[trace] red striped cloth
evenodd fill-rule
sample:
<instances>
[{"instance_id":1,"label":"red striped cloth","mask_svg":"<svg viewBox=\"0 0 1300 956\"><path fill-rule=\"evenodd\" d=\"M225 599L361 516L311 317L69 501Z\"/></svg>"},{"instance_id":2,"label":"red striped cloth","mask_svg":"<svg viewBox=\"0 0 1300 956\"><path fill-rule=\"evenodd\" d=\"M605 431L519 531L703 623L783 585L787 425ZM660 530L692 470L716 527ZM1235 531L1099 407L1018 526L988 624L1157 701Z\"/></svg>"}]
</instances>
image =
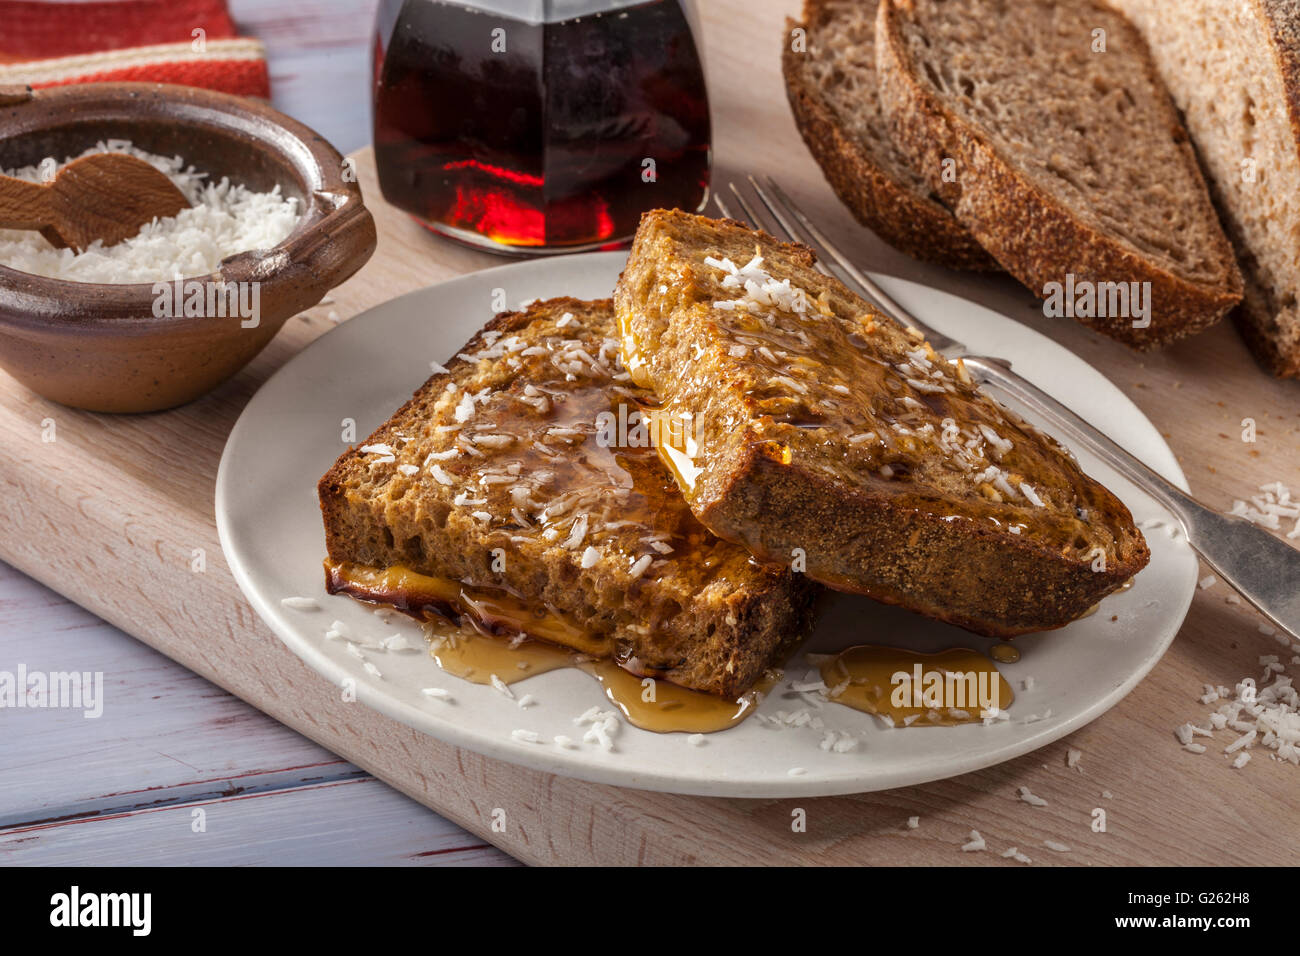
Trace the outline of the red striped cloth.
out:
<instances>
[{"instance_id":1,"label":"red striped cloth","mask_svg":"<svg viewBox=\"0 0 1300 956\"><path fill-rule=\"evenodd\" d=\"M91 0L87 2L40 2L36 0L0 0L0 85L27 84L36 88L88 82L127 81L177 83L237 94L269 98L270 91L264 49L258 40L238 37L224 0Z\"/></svg>"}]
</instances>

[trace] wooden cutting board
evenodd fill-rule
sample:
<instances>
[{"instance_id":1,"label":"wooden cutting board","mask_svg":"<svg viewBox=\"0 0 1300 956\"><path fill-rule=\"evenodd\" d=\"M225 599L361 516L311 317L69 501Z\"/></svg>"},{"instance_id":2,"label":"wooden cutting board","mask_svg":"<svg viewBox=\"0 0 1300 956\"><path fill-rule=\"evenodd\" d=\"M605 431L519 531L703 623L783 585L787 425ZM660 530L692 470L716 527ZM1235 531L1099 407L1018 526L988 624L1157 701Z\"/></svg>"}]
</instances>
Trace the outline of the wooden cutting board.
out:
<instances>
[{"instance_id":1,"label":"wooden cutting board","mask_svg":"<svg viewBox=\"0 0 1300 956\"><path fill-rule=\"evenodd\" d=\"M0 557L271 715L528 863L621 864L1015 864L994 854L1014 844L1040 864L1295 864L1300 840L1300 769L1257 752L1247 767L1234 771L1221 751L1226 735L1203 756L1181 750L1171 730L1188 719L1203 723L1202 683L1230 684L1259 673L1258 656L1282 650L1257 629L1259 616L1228 601L1222 583L1200 591L1181 634L1156 670L1114 710L1071 737L1016 761L942 782L876 794L806 800L748 800L681 797L592 785L504 764L443 744L350 702L292 655L257 618L234 584L217 541L213 512L214 478L226 436L245 403L267 377L317 335L388 297L501 261L436 238L381 201L368 149L354 158L379 230L379 249L370 263L327 302L291 322L252 365L219 391L182 409L154 415L115 417L78 412L46 402L0 374ZM1229 325L1156 355L1138 356L1063 319L1046 320L1032 295L1006 278L973 278L918 264L884 247L840 208L793 129L777 67L786 3L713 0L703 10L706 54L712 85L718 186L745 171L775 175L863 265L963 294L1050 334L1105 372L1157 423L1182 462L1194 492L1219 509L1277 479L1300 490L1300 382L1276 382L1258 370ZM971 829L979 829L993 853L961 853ZM1049 801L1034 808L1018 799L1020 785ZM1090 830L1094 807L1107 813L1107 833ZM1258 425L1255 444L1240 440L1246 417ZM1076 770L1064 764L1071 746L1084 754ZM491 828L496 808L506 811L504 832ZM1069 854L1048 850L1045 839L1069 845ZM921 817L919 830L904 828L909 816Z\"/></svg>"}]
</instances>

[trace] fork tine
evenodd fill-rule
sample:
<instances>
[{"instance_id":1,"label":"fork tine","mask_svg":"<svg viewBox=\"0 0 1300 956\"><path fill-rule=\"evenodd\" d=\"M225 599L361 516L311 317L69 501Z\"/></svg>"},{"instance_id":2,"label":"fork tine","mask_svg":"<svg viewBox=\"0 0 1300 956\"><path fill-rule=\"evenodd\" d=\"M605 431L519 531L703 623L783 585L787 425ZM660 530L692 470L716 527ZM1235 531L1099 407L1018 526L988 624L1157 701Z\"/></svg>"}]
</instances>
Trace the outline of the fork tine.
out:
<instances>
[{"instance_id":1,"label":"fork tine","mask_svg":"<svg viewBox=\"0 0 1300 956\"><path fill-rule=\"evenodd\" d=\"M783 224L796 240L812 247L819 253L829 258L853 280L861 290L867 291L872 299L884 294L874 281L861 272L811 221L794 203L771 177L767 178L768 191L751 175L749 180L759 198Z\"/></svg>"},{"instance_id":2,"label":"fork tine","mask_svg":"<svg viewBox=\"0 0 1300 956\"><path fill-rule=\"evenodd\" d=\"M727 185L744 214L738 216L722 197L721 191L715 192L712 198L720 213L726 218L746 223L752 228L764 229L765 225L758 217L753 206L740 191L734 181L729 181ZM786 240L794 238L787 230Z\"/></svg>"},{"instance_id":3,"label":"fork tine","mask_svg":"<svg viewBox=\"0 0 1300 956\"><path fill-rule=\"evenodd\" d=\"M712 197L714 203L723 217L729 219L737 219L722 197L720 191L715 191Z\"/></svg>"},{"instance_id":4,"label":"fork tine","mask_svg":"<svg viewBox=\"0 0 1300 956\"><path fill-rule=\"evenodd\" d=\"M777 237L789 241L811 244L795 227L787 213L766 193L752 174L747 174L746 178L761 202L779 225L784 235Z\"/></svg>"},{"instance_id":5,"label":"fork tine","mask_svg":"<svg viewBox=\"0 0 1300 956\"><path fill-rule=\"evenodd\" d=\"M773 230L774 235L780 233L777 237L787 241L804 242L803 236L799 233L790 220L789 216L766 194L752 174L748 174L746 178L773 220L777 223L779 228ZM819 257L813 266L821 273L828 276L834 277L830 269Z\"/></svg>"},{"instance_id":6,"label":"fork tine","mask_svg":"<svg viewBox=\"0 0 1300 956\"><path fill-rule=\"evenodd\" d=\"M764 221L759 217L755 209L740 190L734 181L729 181L728 186L733 195L748 219L751 226L758 229L765 229Z\"/></svg>"},{"instance_id":7,"label":"fork tine","mask_svg":"<svg viewBox=\"0 0 1300 956\"><path fill-rule=\"evenodd\" d=\"M782 218L777 206L796 221L801 231L799 234L808 238L807 244L828 256L861 291L888 315L897 321L922 333L941 351L946 347L940 343L956 344L948 337L924 324L903 307L841 252L837 246L812 222L771 177L766 178L767 191L751 176L750 181L760 199L777 218ZM786 228L795 232L787 219Z\"/></svg>"}]
</instances>

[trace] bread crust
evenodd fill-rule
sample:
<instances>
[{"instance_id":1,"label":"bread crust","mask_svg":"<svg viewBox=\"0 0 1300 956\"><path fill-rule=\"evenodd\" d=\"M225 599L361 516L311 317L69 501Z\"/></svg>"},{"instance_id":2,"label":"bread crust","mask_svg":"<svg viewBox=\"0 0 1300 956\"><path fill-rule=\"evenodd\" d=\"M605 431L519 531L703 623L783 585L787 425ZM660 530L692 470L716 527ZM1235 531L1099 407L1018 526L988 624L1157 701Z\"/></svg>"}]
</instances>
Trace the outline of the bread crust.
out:
<instances>
[{"instance_id":1,"label":"bread crust","mask_svg":"<svg viewBox=\"0 0 1300 956\"><path fill-rule=\"evenodd\" d=\"M763 561L787 563L794 547L808 552L808 576L837 590L860 594L998 639L1063 627L1127 582L1149 562L1149 550L1139 534L1118 560L1098 571L1036 541L1032 536L996 530L972 520L947 518L915 509L900 500L825 479L805 469L782 465L753 443L725 489L699 509L700 520L722 538L744 545ZM1114 498L1110 518L1132 523L1127 507Z\"/></svg>"},{"instance_id":2,"label":"bread crust","mask_svg":"<svg viewBox=\"0 0 1300 956\"><path fill-rule=\"evenodd\" d=\"M900 32L900 10L910 9L914 0L881 0L877 22L877 65L882 103L896 142L955 215L1002 266L1042 299L1048 282L1061 282L1068 273L1101 281L1134 281L1151 283L1151 322L1147 328L1135 328L1127 317L1090 317L1077 320L1127 345L1144 350L1162 346L1210 326L1242 300L1242 282L1231 247L1220 229L1214 239L1216 257L1228 266L1227 286L1191 282L1152 262L1125 243L1099 232L1019 172L1011 161L1004 159L982 132L951 112L917 79ZM1184 130L1178 143L1185 164L1201 187L1206 215L1217 220L1195 156ZM943 182L942 159L955 159L962 174L957 182ZM1172 105L1168 104L1170 123L1182 129ZM1160 84L1148 62L1152 83Z\"/></svg>"},{"instance_id":3,"label":"bread crust","mask_svg":"<svg viewBox=\"0 0 1300 956\"><path fill-rule=\"evenodd\" d=\"M578 318L565 332L579 337L598 327L614 333L610 300L589 302L563 297L533 304L526 311L498 314L446 366L448 372L435 374L391 417L358 446L345 451L317 484L329 561L383 569L401 564L419 573L512 594L532 608L548 608L595 637L608 639L621 666L641 676L652 676L704 692L735 698L773 667L810 631L816 586L804 576L754 564L742 550L715 540L695 522L674 491L662 503L704 536L709 560L726 569L729 577L701 576L691 554L682 553L662 572L632 578L621 563L601 561L584 569L580 550L513 542L492 523L490 530L470 520L440 495L437 486L420 487L420 476L393 478L380 489L368 488L368 458L359 448L393 441L396 433L418 436L417 426L435 421L432 403L452 381L465 388L483 381L483 364L463 359L512 334L531 340L554 332L556 319L570 312ZM647 450L638 469L654 469L664 489L673 487L654 450ZM426 448L411 448L409 460L418 465ZM498 549L507 551L503 568L494 561Z\"/></svg>"},{"instance_id":4,"label":"bread crust","mask_svg":"<svg viewBox=\"0 0 1300 956\"><path fill-rule=\"evenodd\" d=\"M805 0L803 23L787 18L781 65L788 98L799 133L834 191L858 220L895 248L915 258L956 269L976 271L1000 271L1000 266L946 208L933 199L920 195L884 170L861 144L848 134L820 93L803 74L801 58L812 54L794 52L788 36L796 27L811 31L825 13L826 0Z\"/></svg>"},{"instance_id":5,"label":"bread crust","mask_svg":"<svg viewBox=\"0 0 1300 956\"><path fill-rule=\"evenodd\" d=\"M1241 303L1232 313L1232 319L1243 339L1262 368L1279 378L1300 378L1300 315L1294 329L1284 329L1279 321L1279 308L1273 296L1261 286L1243 261L1246 268L1245 283L1245 294Z\"/></svg>"},{"instance_id":6,"label":"bread crust","mask_svg":"<svg viewBox=\"0 0 1300 956\"><path fill-rule=\"evenodd\" d=\"M1300 306L1292 305L1293 328L1284 328L1279 319L1282 309L1272 293L1262 285L1252 268L1252 259L1246 250L1240 250L1239 262L1246 280L1246 290L1241 304L1233 313L1234 322L1253 353L1263 367L1279 378L1300 378ZM1300 14L1291 0L1250 0L1268 31L1274 67L1282 79L1288 118L1296 151L1300 154ZM1300 183L1292 183L1291 188L1300 190Z\"/></svg>"}]
</instances>

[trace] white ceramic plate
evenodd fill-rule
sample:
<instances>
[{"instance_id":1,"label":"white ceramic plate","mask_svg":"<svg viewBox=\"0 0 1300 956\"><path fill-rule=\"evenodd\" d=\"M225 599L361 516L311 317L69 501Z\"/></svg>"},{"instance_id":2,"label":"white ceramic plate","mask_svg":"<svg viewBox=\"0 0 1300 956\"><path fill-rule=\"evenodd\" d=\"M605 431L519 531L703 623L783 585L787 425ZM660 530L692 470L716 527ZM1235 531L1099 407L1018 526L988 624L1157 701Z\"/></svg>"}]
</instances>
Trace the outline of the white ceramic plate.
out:
<instances>
[{"instance_id":1,"label":"white ceramic plate","mask_svg":"<svg viewBox=\"0 0 1300 956\"><path fill-rule=\"evenodd\" d=\"M685 793L740 797L821 795L893 788L960 774L1013 758L1060 738L1112 708L1154 666L1180 627L1196 586L1197 564L1188 546L1163 530L1147 531L1153 558L1130 590L1107 597L1099 612L1058 631L1017 638L1023 658L1001 669L1017 693L1009 722L890 730L866 714L829 702L817 708L782 684L761 703L760 715L810 707L826 728L858 736L856 749L840 753L819 749L825 732L808 728L776 728L753 719L693 747L685 734L658 735L623 724L612 753L592 744L564 750L550 742L557 735L582 738L572 719L594 705L609 707L595 681L573 669L553 671L514 685L539 703L523 710L493 689L448 676L423 652L368 654L383 676L370 676L342 642L323 639L335 618L375 640L400 630L419 643L419 626L396 615L389 624L347 597L326 595L323 584L323 531L314 485L344 449L342 422L354 418L358 441L388 417L428 377L431 360L446 361L491 315L495 292L502 289L512 309L525 300L566 294L590 298L608 297L626 257L621 253L599 253L501 266L413 292L358 315L314 342L270 379L251 400L229 437L217 479L216 514L221 540L236 580L257 612L295 653L332 682L355 680L359 701L444 741L514 763L607 784ZM973 303L913 283L881 279L904 306L980 351L1001 356L1182 487L1185 483L1174 457L1149 420L1095 369L1044 336ZM925 651L959 645L986 650L992 641L863 598L835 595L805 650L831 651L857 643L897 644ZM1172 520L1155 502L1084 453L1079 455L1086 470L1118 493L1139 520ZM302 612L281 605L286 596L312 596L322 609ZM425 687L445 687L453 701L432 700L420 692ZM542 744L513 739L516 728L537 732ZM801 680L807 669L796 656L786 678Z\"/></svg>"}]
</instances>

